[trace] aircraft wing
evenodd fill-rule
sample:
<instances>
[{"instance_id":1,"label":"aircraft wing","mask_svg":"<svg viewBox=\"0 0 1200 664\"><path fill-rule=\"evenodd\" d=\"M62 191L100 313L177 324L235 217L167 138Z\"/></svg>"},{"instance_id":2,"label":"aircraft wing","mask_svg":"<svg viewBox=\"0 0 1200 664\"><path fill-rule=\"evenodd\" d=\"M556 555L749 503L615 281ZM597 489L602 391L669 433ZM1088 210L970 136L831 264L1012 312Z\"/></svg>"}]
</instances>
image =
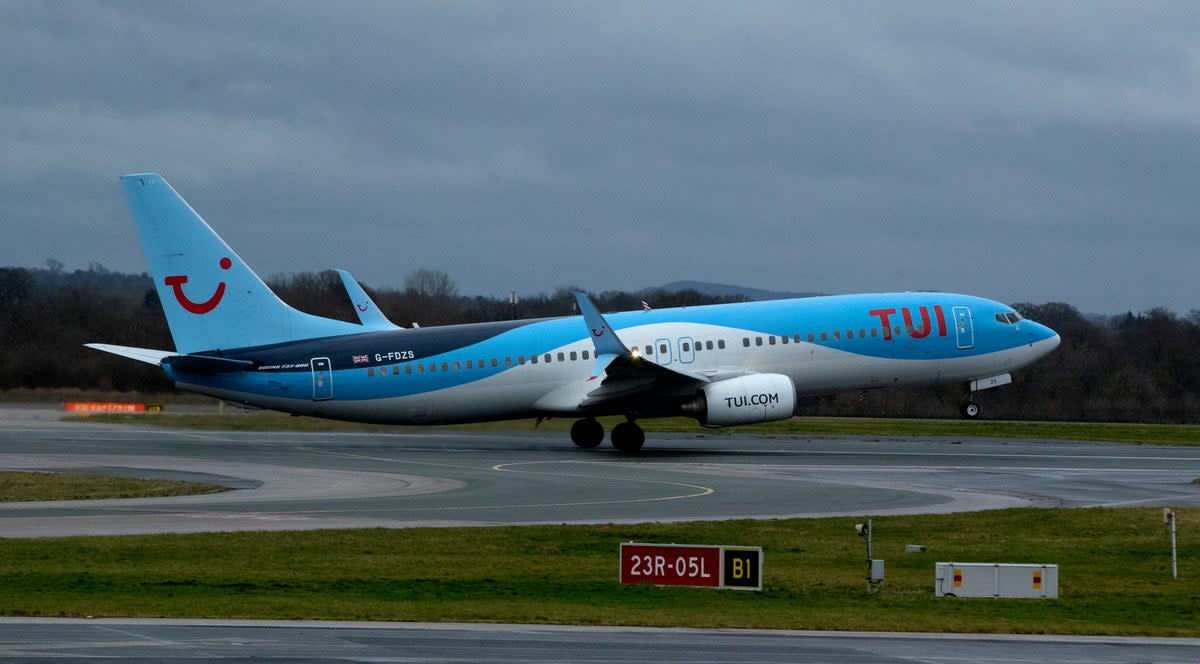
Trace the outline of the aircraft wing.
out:
<instances>
[{"instance_id":1,"label":"aircraft wing","mask_svg":"<svg viewBox=\"0 0 1200 664\"><path fill-rule=\"evenodd\" d=\"M577 292L576 298L595 350L595 360L590 376L586 380L562 386L546 395L537 402L538 407L548 410L568 411L597 406L615 401L634 399L644 395L685 394L714 379L715 374L686 371L663 366L646 359L626 346L585 293Z\"/></svg>"}]
</instances>

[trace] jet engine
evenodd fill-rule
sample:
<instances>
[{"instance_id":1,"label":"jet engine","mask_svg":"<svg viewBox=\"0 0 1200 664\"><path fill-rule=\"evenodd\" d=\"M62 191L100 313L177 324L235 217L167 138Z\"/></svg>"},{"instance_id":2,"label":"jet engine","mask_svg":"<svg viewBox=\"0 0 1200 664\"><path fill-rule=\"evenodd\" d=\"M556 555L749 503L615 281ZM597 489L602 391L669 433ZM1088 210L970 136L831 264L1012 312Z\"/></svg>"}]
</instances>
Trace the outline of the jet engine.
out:
<instances>
[{"instance_id":1,"label":"jet engine","mask_svg":"<svg viewBox=\"0 0 1200 664\"><path fill-rule=\"evenodd\" d=\"M683 404L683 414L696 418L703 425L725 426L757 423L791 418L795 414L796 396L794 385L788 376L780 374L755 374L710 383L701 388L694 399Z\"/></svg>"}]
</instances>

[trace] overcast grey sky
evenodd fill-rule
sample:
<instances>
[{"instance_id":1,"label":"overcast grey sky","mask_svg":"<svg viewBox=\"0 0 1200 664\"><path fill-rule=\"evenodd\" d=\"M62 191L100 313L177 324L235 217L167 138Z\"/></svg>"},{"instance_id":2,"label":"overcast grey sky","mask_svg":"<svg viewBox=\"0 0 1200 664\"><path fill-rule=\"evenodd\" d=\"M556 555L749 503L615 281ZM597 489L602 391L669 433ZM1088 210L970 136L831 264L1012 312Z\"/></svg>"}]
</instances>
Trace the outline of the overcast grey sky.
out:
<instances>
[{"instance_id":1,"label":"overcast grey sky","mask_svg":"<svg viewBox=\"0 0 1200 664\"><path fill-rule=\"evenodd\" d=\"M1200 306L1196 293L1200 247L1200 3L1016 2L605 2L4 2L0 14L0 265L40 266L53 257L72 269L96 262L121 272L146 269L117 181L123 171L159 171L261 275L344 267L370 286L397 288L416 267L445 270L466 294L548 291L570 283L592 290L633 289L685 278L795 291L954 290L1012 302L1066 301L1088 312L1113 313L1164 306L1181 313Z\"/></svg>"}]
</instances>

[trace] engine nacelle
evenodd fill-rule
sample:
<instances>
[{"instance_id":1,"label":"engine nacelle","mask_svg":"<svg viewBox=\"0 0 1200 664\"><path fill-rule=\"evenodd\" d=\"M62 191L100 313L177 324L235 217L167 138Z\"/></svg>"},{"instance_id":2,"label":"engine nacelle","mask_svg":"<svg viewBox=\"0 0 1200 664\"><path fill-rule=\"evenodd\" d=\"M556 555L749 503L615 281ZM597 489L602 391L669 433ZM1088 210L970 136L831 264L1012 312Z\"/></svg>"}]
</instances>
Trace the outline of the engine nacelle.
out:
<instances>
[{"instance_id":1,"label":"engine nacelle","mask_svg":"<svg viewBox=\"0 0 1200 664\"><path fill-rule=\"evenodd\" d=\"M788 376L780 374L756 374L714 382L704 386L694 400L684 405L684 412L700 421L701 424L718 426L737 425L788 419L794 415L796 403L796 392L792 381Z\"/></svg>"}]
</instances>

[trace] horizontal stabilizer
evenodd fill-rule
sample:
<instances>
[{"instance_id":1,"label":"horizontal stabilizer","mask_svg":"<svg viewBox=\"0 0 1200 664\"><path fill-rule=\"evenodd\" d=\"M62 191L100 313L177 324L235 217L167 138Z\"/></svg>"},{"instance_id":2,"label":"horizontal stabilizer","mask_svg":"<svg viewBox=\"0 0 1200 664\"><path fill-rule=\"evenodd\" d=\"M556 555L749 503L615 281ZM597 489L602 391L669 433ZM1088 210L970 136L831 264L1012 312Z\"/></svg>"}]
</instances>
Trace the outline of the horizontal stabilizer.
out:
<instances>
[{"instance_id":1,"label":"horizontal stabilizer","mask_svg":"<svg viewBox=\"0 0 1200 664\"><path fill-rule=\"evenodd\" d=\"M254 366L254 362L199 355L172 355L162 360L162 365L181 371L206 374L224 373L242 371L246 370Z\"/></svg>"},{"instance_id":2,"label":"horizontal stabilizer","mask_svg":"<svg viewBox=\"0 0 1200 664\"><path fill-rule=\"evenodd\" d=\"M177 354L173 351L168 351L95 343L89 343L84 346L94 349L151 364L160 365L163 359Z\"/></svg>"},{"instance_id":3,"label":"horizontal stabilizer","mask_svg":"<svg viewBox=\"0 0 1200 664\"><path fill-rule=\"evenodd\" d=\"M96 343L89 343L84 346L158 366L169 366L174 369L187 372L213 374L240 371L253 367L254 363L249 361L198 355L181 355L171 351L148 349Z\"/></svg>"}]
</instances>

